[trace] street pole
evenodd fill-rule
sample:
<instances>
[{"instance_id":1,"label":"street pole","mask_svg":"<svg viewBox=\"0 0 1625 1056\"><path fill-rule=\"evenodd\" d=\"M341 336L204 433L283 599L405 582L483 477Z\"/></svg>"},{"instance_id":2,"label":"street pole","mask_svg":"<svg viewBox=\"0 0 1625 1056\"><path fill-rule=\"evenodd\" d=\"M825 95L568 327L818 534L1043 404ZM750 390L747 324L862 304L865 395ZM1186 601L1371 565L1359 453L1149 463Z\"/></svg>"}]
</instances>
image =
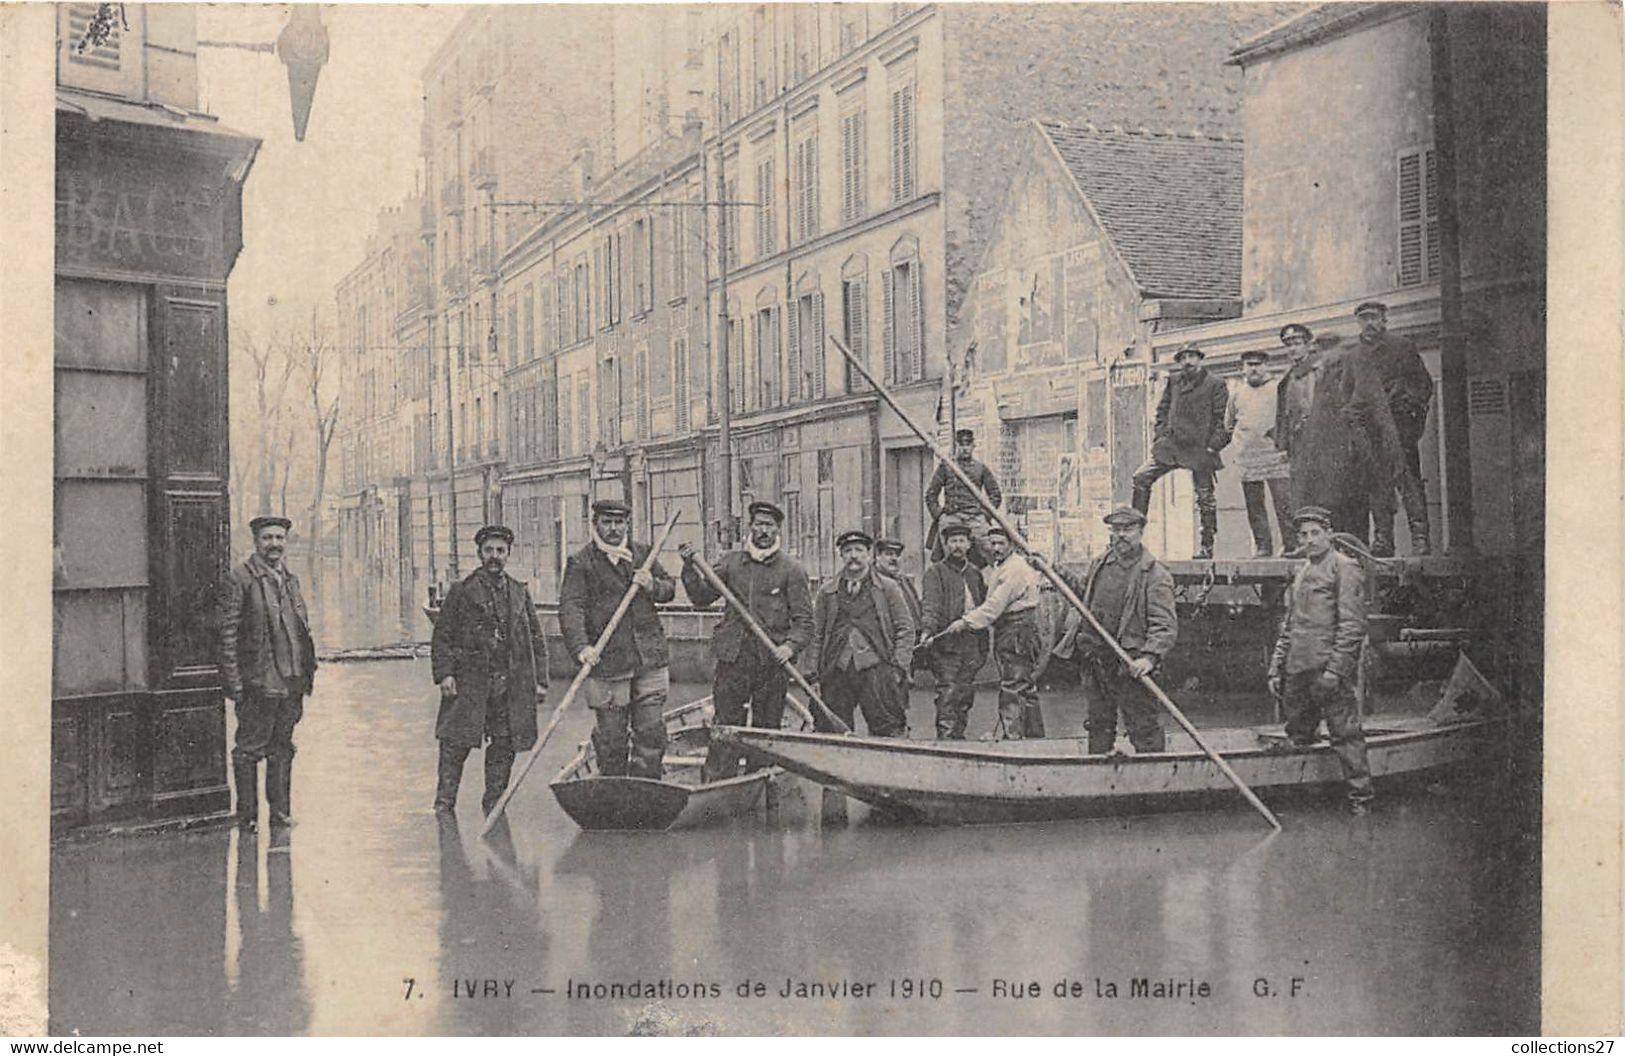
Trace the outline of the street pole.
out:
<instances>
[{"instance_id":1,"label":"street pole","mask_svg":"<svg viewBox=\"0 0 1625 1056\"><path fill-rule=\"evenodd\" d=\"M457 516L455 435L454 431L452 389L452 355L451 344L448 339L446 344L444 393L446 406L446 429L448 461L448 513L450 524L448 530L449 570L450 582L460 580L457 546L458 523ZM449 322L446 333L449 338Z\"/></svg>"},{"instance_id":2,"label":"street pole","mask_svg":"<svg viewBox=\"0 0 1625 1056\"><path fill-rule=\"evenodd\" d=\"M1448 9L1437 4L1430 14L1429 37L1434 105L1434 135L1438 190L1440 317L1441 410L1445 429L1443 460L1445 473L1445 507L1448 517L1447 553L1460 555L1474 552L1474 520L1471 453L1469 434L1468 364L1462 334L1463 323L1455 131Z\"/></svg>"},{"instance_id":3,"label":"street pole","mask_svg":"<svg viewBox=\"0 0 1625 1056\"><path fill-rule=\"evenodd\" d=\"M718 385L721 395L719 414L719 456L722 499L720 514L720 546L724 551L734 545L734 510L730 325L728 305L729 234L728 221L729 200L725 178L725 122L721 113L722 93L722 52L719 44L717 59L717 79L716 98L718 143L717 188L719 205L718 218L719 244L719 298Z\"/></svg>"}]
</instances>

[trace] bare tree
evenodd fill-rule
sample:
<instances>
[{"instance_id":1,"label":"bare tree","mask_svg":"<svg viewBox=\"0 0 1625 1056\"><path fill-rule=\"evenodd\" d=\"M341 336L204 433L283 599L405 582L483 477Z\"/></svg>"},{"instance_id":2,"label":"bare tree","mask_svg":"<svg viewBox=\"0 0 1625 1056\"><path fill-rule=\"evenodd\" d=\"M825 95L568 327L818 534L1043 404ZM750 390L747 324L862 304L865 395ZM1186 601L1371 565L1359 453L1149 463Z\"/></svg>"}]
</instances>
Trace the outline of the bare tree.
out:
<instances>
[{"instance_id":1,"label":"bare tree","mask_svg":"<svg viewBox=\"0 0 1625 1056\"><path fill-rule=\"evenodd\" d=\"M290 358L295 359L302 373L315 430L314 477L308 523L312 554L310 569L312 597L319 604L322 594L322 545L323 527L322 514L330 446L335 435L340 413L340 390L336 352L313 310L309 333L290 348Z\"/></svg>"}]
</instances>

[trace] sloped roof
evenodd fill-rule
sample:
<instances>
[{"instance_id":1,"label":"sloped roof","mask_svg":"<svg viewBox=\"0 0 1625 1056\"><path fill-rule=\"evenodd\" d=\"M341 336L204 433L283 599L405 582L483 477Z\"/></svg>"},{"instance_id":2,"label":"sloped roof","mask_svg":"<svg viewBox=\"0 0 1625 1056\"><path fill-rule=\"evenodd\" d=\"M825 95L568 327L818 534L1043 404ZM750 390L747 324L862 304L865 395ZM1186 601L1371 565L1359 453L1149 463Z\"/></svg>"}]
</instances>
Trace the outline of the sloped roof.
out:
<instances>
[{"instance_id":1,"label":"sloped roof","mask_svg":"<svg viewBox=\"0 0 1625 1056\"><path fill-rule=\"evenodd\" d=\"M1243 158L1241 141L1198 134L1080 127L1042 121L1036 122L1126 263L1142 293L1157 296L1233 299L1240 296L1243 200Z\"/></svg>"},{"instance_id":2,"label":"sloped roof","mask_svg":"<svg viewBox=\"0 0 1625 1056\"><path fill-rule=\"evenodd\" d=\"M1275 54L1308 46L1348 32L1365 24L1409 16L1425 9L1422 4L1389 0L1385 2L1327 3L1310 8L1243 42L1231 54L1226 63L1234 65L1246 65Z\"/></svg>"}]
</instances>

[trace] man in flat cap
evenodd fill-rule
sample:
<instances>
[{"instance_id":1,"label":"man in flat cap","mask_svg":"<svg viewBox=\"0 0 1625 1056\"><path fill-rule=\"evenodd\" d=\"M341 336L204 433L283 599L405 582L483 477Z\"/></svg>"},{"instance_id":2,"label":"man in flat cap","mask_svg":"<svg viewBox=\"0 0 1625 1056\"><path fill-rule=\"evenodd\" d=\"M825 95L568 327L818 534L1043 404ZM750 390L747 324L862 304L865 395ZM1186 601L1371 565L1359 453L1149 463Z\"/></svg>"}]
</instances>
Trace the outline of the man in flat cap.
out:
<instances>
[{"instance_id":1,"label":"man in flat cap","mask_svg":"<svg viewBox=\"0 0 1625 1056\"><path fill-rule=\"evenodd\" d=\"M986 567L991 557L991 549L988 543L989 518L971 490L944 464L939 464L926 489L925 502L938 532L938 552L941 544L941 533L950 525L963 524L971 529L973 544L970 559L979 567ZM994 507L1002 505L1002 492L991 470L974 457L975 436L971 429L958 429L955 434L955 463L970 481L979 488Z\"/></svg>"},{"instance_id":2,"label":"man in flat cap","mask_svg":"<svg viewBox=\"0 0 1625 1056\"><path fill-rule=\"evenodd\" d=\"M1397 434L1401 461L1393 470L1411 534L1413 553L1423 555L1430 553L1429 519L1420 463L1419 448L1433 394L1433 379L1412 341L1387 331L1387 305L1371 300L1358 306L1355 314L1360 326L1359 353L1372 363L1384 389ZM1371 502L1373 524L1372 551L1380 557L1394 554L1393 524L1396 512L1394 486L1383 486L1373 492Z\"/></svg>"},{"instance_id":3,"label":"man in flat cap","mask_svg":"<svg viewBox=\"0 0 1625 1056\"><path fill-rule=\"evenodd\" d=\"M820 682L820 693L827 708L852 728L857 710L862 710L869 736L897 737L907 735L907 714L900 704L899 686L906 676L916 638L914 624L900 586L875 572L872 563L873 538L865 532L854 529L838 536L837 549L843 563L841 573L823 582L814 600L814 634L802 661L804 671Z\"/></svg>"},{"instance_id":4,"label":"man in flat cap","mask_svg":"<svg viewBox=\"0 0 1625 1056\"><path fill-rule=\"evenodd\" d=\"M716 663L713 692L714 720L719 725L745 725L748 711L749 725L777 729L781 726L789 680L789 665L807 646L813 634L813 611L808 577L797 561L780 548L784 511L772 502L759 501L749 504L749 533L744 547L724 554L713 567L717 575L775 642L771 652L759 641L735 607L727 606L711 640ZM700 609L711 605L722 596L693 564L697 549L688 542L677 547L684 562L681 577L690 602ZM737 774L739 753L729 745L711 744L702 773L708 782ZM746 769L756 770L762 764L750 762Z\"/></svg>"},{"instance_id":5,"label":"man in flat cap","mask_svg":"<svg viewBox=\"0 0 1625 1056\"><path fill-rule=\"evenodd\" d=\"M1248 520L1255 546L1255 557L1264 558L1274 555L1270 518L1272 507L1278 524L1284 551L1294 545L1291 521L1289 466L1287 455L1274 443L1273 432L1278 412L1279 395L1268 368L1268 353L1254 348L1241 353L1242 375L1231 384L1225 427L1233 438Z\"/></svg>"},{"instance_id":6,"label":"man in flat cap","mask_svg":"<svg viewBox=\"0 0 1625 1056\"><path fill-rule=\"evenodd\" d=\"M1323 718L1348 786L1348 800L1355 814L1364 814L1373 795L1363 731L1357 715L1354 686L1360 647L1366 633L1366 603L1364 577L1359 562L1332 547L1332 513L1323 507L1305 506L1294 514L1301 549L1309 560L1297 572L1285 596L1286 607L1269 670L1269 690L1282 703L1290 744L1297 747L1315 745Z\"/></svg>"},{"instance_id":7,"label":"man in flat cap","mask_svg":"<svg viewBox=\"0 0 1625 1056\"><path fill-rule=\"evenodd\" d=\"M874 568L877 574L888 578L897 584L902 591L919 639L922 613L920 597L912 581L901 568L901 558L906 545L898 539L882 538L875 542ZM909 668L899 686L900 706L906 710L914 662L911 655Z\"/></svg>"},{"instance_id":8,"label":"man in flat cap","mask_svg":"<svg viewBox=\"0 0 1625 1056\"><path fill-rule=\"evenodd\" d=\"M1289 367L1276 386L1276 402L1275 419L1271 434L1274 444L1287 458L1290 466L1300 445L1298 441L1308 419L1321 356L1314 334L1306 325L1293 323L1283 326L1278 335L1287 352ZM1295 531L1291 541L1283 537L1283 551L1295 547ZM1287 506L1291 508L1290 481Z\"/></svg>"},{"instance_id":9,"label":"man in flat cap","mask_svg":"<svg viewBox=\"0 0 1625 1056\"><path fill-rule=\"evenodd\" d=\"M508 785L516 754L534 747L538 736L537 708L545 699L548 682L547 643L527 585L504 572L515 535L506 526L486 525L474 534L481 566L449 588L435 622L431 642L432 675L442 694L436 726L439 754L434 810L445 815L454 810L468 752L483 745L484 783L482 807L488 815Z\"/></svg>"},{"instance_id":10,"label":"man in flat cap","mask_svg":"<svg viewBox=\"0 0 1625 1056\"><path fill-rule=\"evenodd\" d=\"M996 737L1003 740L1045 736L1045 730L1035 677L1043 648L1038 621L1041 576L1021 554L1015 552L1005 529L995 525L988 533L994 560L988 571L987 593L983 601L950 623L945 632L948 636L993 629L993 649L1000 673L999 716Z\"/></svg>"},{"instance_id":11,"label":"man in flat cap","mask_svg":"<svg viewBox=\"0 0 1625 1056\"><path fill-rule=\"evenodd\" d=\"M982 572L967 559L972 543L969 526L954 524L942 530L943 556L924 573L921 635L928 638L939 634L985 600L987 592ZM975 690L974 681L988 655L988 633L968 630L931 642L926 659L935 678L935 722L937 738L963 740Z\"/></svg>"},{"instance_id":12,"label":"man in flat cap","mask_svg":"<svg viewBox=\"0 0 1625 1056\"><path fill-rule=\"evenodd\" d=\"M663 716L669 688L668 648L656 605L673 600L676 584L656 559L647 573L641 567L652 549L648 543L628 542L631 507L619 500L603 499L592 504L592 540L568 559L559 597L559 619L567 650L580 662L597 661L583 688L597 719L593 739L600 774L660 779L667 738ZM629 587L635 583L641 588L600 655L594 646Z\"/></svg>"},{"instance_id":13,"label":"man in flat cap","mask_svg":"<svg viewBox=\"0 0 1625 1056\"><path fill-rule=\"evenodd\" d=\"M1090 564L1081 579L1066 578L1089 610L1132 659L1127 666L1075 609L1069 612L1063 636L1052 652L1065 659L1081 651L1080 675L1087 706L1086 725L1090 754L1105 754L1114 750L1119 712L1136 752L1162 752L1167 746L1161 705L1140 679L1153 673L1177 642L1178 625L1172 572L1142 544L1146 516L1132 506L1119 506L1104 518L1110 532L1110 546Z\"/></svg>"},{"instance_id":14,"label":"man in flat cap","mask_svg":"<svg viewBox=\"0 0 1625 1056\"><path fill-rule=\"evenodd\" d=\"M1230 441L1224 421L1230 395L1223 381L1209 373L1202 363L1205 353L1194 344L1187 344L1175 353L1176 369L1165 385L1156 411L1151 456L1133 475L1132 505L1142 513L1148 513L1152 487L1159 478L1181 467L1191 471L1200 526L1199 560L1212 559L1217 527L1215 472L1223 466L1219 453Z\"/></svg>"},{"instance_id":15,"label":"man in flat cap","mask_svg":"<svg viewBox=\"0 0 1625 1056\"><path fill-rule=\"evenodd\" d=\"M260 516L249 522L256 552L244 562L230 569L220 591L219 665L226 696L234 701L237 725L232 757L238 823L247 830L258 828L259 760L266 760L266 795L272 826L291 826L291 766L296 750L291 736L303 713L303 698L311 691L317 663L306 607L297 576L283 563L290 520L281 516Z\"/></svg>"}]
</instances>

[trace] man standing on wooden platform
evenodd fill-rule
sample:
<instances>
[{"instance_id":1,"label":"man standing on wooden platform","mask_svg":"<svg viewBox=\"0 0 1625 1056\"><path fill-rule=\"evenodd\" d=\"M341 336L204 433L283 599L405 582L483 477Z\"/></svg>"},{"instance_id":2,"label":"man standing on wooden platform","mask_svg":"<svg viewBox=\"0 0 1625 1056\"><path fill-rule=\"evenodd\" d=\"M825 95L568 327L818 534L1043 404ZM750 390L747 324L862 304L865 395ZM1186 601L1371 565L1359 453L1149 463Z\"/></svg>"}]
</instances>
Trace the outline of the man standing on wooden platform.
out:
<instances>
[{"instance_id":1,"label":"man standing on wooden platform","mask_svg":"<svg viewBox=\"0 0 1625 1056\"><path fill-rule=\"evenodd\" d=\"M1273 654L1269 677L1270 692L1281 700L1286 717L1286 732L1292 746L1307 747L1317 743L1322 717L1347 782L1350 807L1355 814L1365 814L1373 794L1364 735L1357 713L1354 684L1361 643L1365 635L1366 607L1364 576L1358 561L1334 549L1331 539L1333 519L1330 510L1308 505L1294 514L1300 545L1308 559L1296 575L1285 596L1286 609Z\"/></svg>"},{"instance_id":2,"label":"man standing on wooden platform","mask_svg":"<svg viewBox=\"0 0 1625 1056\"><path fill-rule=\"evenodd\" d=\"M1131 506L1120 506L1105 517L1111 539L1108 549L1091 563L1081 580L1066 578L1089 610L1132 659L1127 666L1075 609L1069 612L1063 637L1052 652L1065 659L1081 648L1080 676L1087 705L1086 725L1090 754L1107 754L1114 748L1119 711L1136 752L1163 752L1167 746L1161 706L1140 678L1152 674L1177 642L1178 624L1172 572L1142 544L1146 517Z\"/></svg>"},{"instance_id":3,"label":"man standing on wooden platform","mask_svg":"<svg viewBox=\"0 0 1625 1056\"><path fill-rule=\"evenodd\" d=\"M1242 376L1231 385L1225 426L1233 438L1249 526L1255 545L1254 557L1267 558L1274 554L1270 514L1273 509L1285 552L1294 546L1291 519L1289 464L1287 456L1274 442L1273 433L1278 415L1279 391L1267 368L1268 353L1255 349L1241 353Z\"/></svg>"},{"instance_id":4,"label":"man standing on wooden platform","mask_svg":"<svg viewBox=\"0 0 1625 1056\"><path fill-rule=\"evenodd\" d=\"M1005 529L996 526L988 531L995 561L988 574L987 596L981 603L948 625L949 634L993 629L993 648L1000 672L998 739L1017 739L1046 736L1035 678L1043 647L1037 620L1041 577L1022 555L1015 553Z\"/></svg>"},{"instance_id":5,"label":"man standing on wooden platform","mask_svg":"<svg viewBox=\"0 0 1625 1056\"><path fill-rule=\"evenodd\" d=\"M914 625L900 586L875 572L872 565L873 538L861 530L844 532L836 541L843 566L840 574L822 583L814 602L814 635L803 662L810 679L819 680L824 705L851 728L857 711L862 710L869 735L879 737L901 737L907 734L907 715L900 703L899 684L905 678L916 639Z\"/></svg>"},{"instance_id":6,"label":"man standing on wooden platform","mask_svg":"<svg viewBox=\"0 0 1625 1056\"><path fill-rule=\"evenodd\" d=\"M974 494L946 464L939 464L929 482L925 494L925 503L938 531L937 550L941 548L941 533L952 525L964 525L971 530L974 545L971 552L971 560L979 567L986 567L993 555L988 541L989 523L988 515ZM987 466L974 458L975 433L969 428L957 430L955 434L955 463L968 479L982 491L993 508L1001 505L1003 496L994 474Z\"/></svg>"},{"instance_id":7,"label":"man standing on wooden platform","mask_svg":"<svg viewBox=\"0 0 1625 1056\"><path fill-rule=\"evenodd\" d=\"M1175 353L1176 372L1167 380L1156 410L1151 457L1135 471L1132 482L1132 505L1142 513L1148 513L1152 488L1157 480L1179 468L1188 469L1192 476L1200 527L1200 545L1195 557L1199 560L1211 560L1217 530L1216 471L1224 466L1219 453L1230 441L1225 422L1229 393L1223 381L1209 373L1202 363L1205 353L1194 344L1187 344Z\"/></svg>"},{"instance_id":8,"label":"man standing on wooden platform","mask_svg":"<svg viewBox=\"0 0 1625 1056\"><path fill-rule=\"evenodd\" d=\"M936 738L964 740L969 711L974 701L975 679L988 655L988 633L967 630L938 639L929 646L927 661L936 681L935 716ZM941 532L945 555L925 573L922 607L922 635L929 637L942 632L985 600L987 594L981 571L967 559L972 542L968 526L952 525Z\"/></svg>"},{"instance_id":9,"label":"man standing on wooden platform","mask_svg":"<svg viewBox=\"0 0 1625 1056\"><path fill-rule=\"evenodd\" d=\"M759 501L749 505L749 535L745 547L724 554L713 567L716 574L758 621L775 643L771 652L756 638L737 609L727 606L711 640L716 663L713 695L715 724L744 726L748 713L751 726L777 729L781 727L789 679L788 664L809 645L813 631L813 611L808 579L800 564L780 549L784 512L771 502ZM685 542L677 548L684 561L681 577L690 602L701 609L711 605L722 596L694 565L695 547ZM729 746L713 742L708 751L703 773L707 782L737 775L740 752ZM746 770L760 769L762 763L751 761Z\"/></svg>"},{"instance_id":10,"label":"man standing on wooden platform","mask_svg":"<svg viewBox=\"0 0 1625 1056\"><path fill-rule=\"evenodd\" d=\"M536 709L544 699L548 682L547 645L527 586L504 571L515 534L502 525L486 525L474 535L482 566L449 589L435 623L431 642L432 674L442 694L436 729L439 748L438 782L434 801L435 811L449 814L454 808L466 758L472 749L484 745L485 789L481 805L488 814L507 787L516 753L533 747L538 737Z\"/></svg>"},{"instance_id":11,"label":"man standing on wooden platform","mask_svg":"<svg viewBox=\"0 0 1625 1056\"><path fill-rule=\"evenodd\" d=\"M596 718L593 742L600 775L661 778L667 738L663 715L669 688L668 648L656 605L675 597L675 582L655 559L648 572L641 568L651 549L649 543L628 542L630 507L621 501L605 499L592 504L592 540L569 558L560 591L559 618L567 649L582 663L596 662L583 687ZM641 588L600 654L595 644L631 585Z\"/></svg>"}]
</instances>

